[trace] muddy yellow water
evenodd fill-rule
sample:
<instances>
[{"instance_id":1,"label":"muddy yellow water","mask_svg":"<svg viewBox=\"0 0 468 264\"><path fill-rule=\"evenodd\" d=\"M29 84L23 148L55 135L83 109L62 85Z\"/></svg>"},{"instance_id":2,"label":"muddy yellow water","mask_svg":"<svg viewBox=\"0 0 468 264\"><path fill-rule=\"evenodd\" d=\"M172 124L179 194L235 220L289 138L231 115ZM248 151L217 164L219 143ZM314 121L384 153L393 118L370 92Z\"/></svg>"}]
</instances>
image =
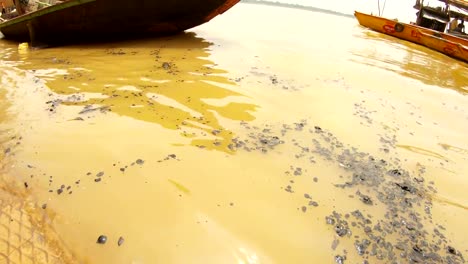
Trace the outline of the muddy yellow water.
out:
<instances>
[{"instance_id":1,"label":"muddy yellow water","mask_svg":"<svg viewBox=\"0 0 468 264\"><path fill-rule=\"evenodd\" d=\"M430 50L363 29L352 19L299 10L267 6L241 4L209 23L173 37L33 50L17 43L0 41L0 263L343 263L380 263L420 261L462 263L468 256L468 196L466 192L468 185L468 65ZM107 238L106 244L95 243L101 234Z\"/></svg>"}]
</instances>

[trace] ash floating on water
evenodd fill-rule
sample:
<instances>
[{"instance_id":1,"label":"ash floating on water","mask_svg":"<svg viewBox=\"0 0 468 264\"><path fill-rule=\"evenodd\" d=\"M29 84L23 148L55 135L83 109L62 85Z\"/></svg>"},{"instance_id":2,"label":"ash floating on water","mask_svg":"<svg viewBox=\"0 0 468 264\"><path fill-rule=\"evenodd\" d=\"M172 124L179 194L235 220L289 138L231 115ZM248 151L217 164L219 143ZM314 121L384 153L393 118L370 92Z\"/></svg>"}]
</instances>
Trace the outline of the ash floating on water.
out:
<instances>
[{"instance_id":1,"label":"ash floating on water","mask_svg":"<svg viewBox=\"0 0 468 264\"><path fill-rule=\"evenodd\" d=\"M355 251L366 262L373 258L376 262L435 263L463 263L464 259L459 250L453 247L438 224L434 223L431 212L432 204L430 198L436 191L432 186L425 184L424 177L425 169L412 172L403 169L399 159L390 157L396 146L397 138L393 135L380 135L380 144L386 159L378 158L343 143L329 131L318 126L309 127L306 119L291 125L269 125L264 128L253 128L259 130L249 134L249 139L235 139L230 146L231 150L259 151L265 153L276 148L281 144L287 149L293 145L298 152L293 154L298 160L305 159L310 161L310 166L319 166L324 163L335 165L344 173L335 183L335 187L344 191L354 190L360 201L370 208L380 208L374 212L385 212L365 215L358 210L343 212L334 211L325 219L327 224L331 225L332 235L336 237L332 245L333 250L340 246L345 247L346 243L338 243L342 239L351 237L354 233L355 243L349 248L345 248L345 252ZM312 177L302 172L307 171L307 167L291 166L286 174L290 176ZM335 256L335 263L344 263L347 258L345 253ZM292 195L301 195L294 192L290 184L284 189ZM300 143L298 139L305 137L306 132L311 139ZM305 213L311 207L301 206L301 211ZM303 197L310 201L310 194ZM355 195L350 195L349 199L356 199ZM322 164L317 161L317 156L322 160ZM250 131L251 127L243 123ZM358 233L366 237L358 237Z\"/></svg>"}]
</instances>

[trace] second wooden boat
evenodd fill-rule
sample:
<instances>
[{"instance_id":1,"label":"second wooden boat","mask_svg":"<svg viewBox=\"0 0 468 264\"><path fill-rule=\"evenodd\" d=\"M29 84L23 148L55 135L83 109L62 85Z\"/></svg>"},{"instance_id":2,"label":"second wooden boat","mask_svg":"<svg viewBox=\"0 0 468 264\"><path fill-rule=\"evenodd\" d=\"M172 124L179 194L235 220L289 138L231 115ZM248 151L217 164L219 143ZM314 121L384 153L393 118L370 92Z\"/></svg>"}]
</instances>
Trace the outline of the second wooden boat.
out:
<instances>
[{"instance_id":1,"label":"second wooden boat","mask_svg":"<svg viewBox=\"0 0 468 264\"><path fill-rule=\"evenodd\" d=\"M356 11L355 16L360 24L363 26L382 33L419 44L443 53L449 56L468 62L468 40L447 34L425 28L410 24L403 23L393 20L362 13Z\"/></svg>"}]
</instances>

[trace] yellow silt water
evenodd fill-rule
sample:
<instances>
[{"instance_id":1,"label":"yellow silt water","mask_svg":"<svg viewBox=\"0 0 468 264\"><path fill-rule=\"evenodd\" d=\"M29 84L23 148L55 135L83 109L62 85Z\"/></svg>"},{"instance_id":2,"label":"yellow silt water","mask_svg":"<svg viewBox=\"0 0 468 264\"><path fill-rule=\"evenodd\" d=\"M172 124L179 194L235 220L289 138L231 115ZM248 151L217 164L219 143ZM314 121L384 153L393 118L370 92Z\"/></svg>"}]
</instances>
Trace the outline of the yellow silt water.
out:
<instances>
[{"instance_id":1,"label":"yellow silt water","mask_svg":"<svg viewBox=\"0 0 468 264\"><path fill-rule=\"evenodd\" d=\"M300 10L258 5L241 4L207 24L180 35L162 38L32 49L9 42L0 42L0 177L0 263L193 263L363 263L407 262L413 260L430 263L448 260L461 263L466 256L467 232L464 227L467 214L466 180L463 173L467 170L467 73L465 64L425 48L362 29L354 19ZM329 20L328 28L316 27L312 35L309 25ZM277 17L289 17L288 24Z\"/></svg>"}]
</instances>

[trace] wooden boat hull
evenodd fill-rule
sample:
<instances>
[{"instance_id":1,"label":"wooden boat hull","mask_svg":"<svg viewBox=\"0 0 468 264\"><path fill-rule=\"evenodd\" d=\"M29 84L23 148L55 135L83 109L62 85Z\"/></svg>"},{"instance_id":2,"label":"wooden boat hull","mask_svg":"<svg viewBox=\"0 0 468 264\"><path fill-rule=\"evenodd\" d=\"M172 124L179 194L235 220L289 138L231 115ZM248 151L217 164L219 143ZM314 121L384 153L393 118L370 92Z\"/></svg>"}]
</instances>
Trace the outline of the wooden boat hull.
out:
<instances>
[{"instance_id":1,"label":"wooden boat hull","mask_svg":"<svg viewBox=\"0 0 468 264\"><path fill-rule=\"evenodd\" d=\"M121 38L134 35L160 35L177 33L204 23L234 6L240 0L203 0L203 5L197 0L173 0L169 1L157 0L71 0L20 16L0 24L0 30L6 38L21 41L29 41L31 36L29 28L33 28L34 39L47 42L109 38Z\"/></svg>"},{"instance_id":2,"label":"wooden boat hull","mask_svg":"<svg viewBox=\"0 0 468 264\"><path fill-rule=\"evenodd\" d=\"M422 35L421 40L426 47L439 51L443 53L452 57L457 58L466 62L468 62L468 50L467 46L461 45L461 44L446 40L440 37L421 32Z\"/></svg>"},{"instance_id":3,"label":"wooden boat hull","mask_svg":"<svg viewBox=\"0 0 468 264\"><path fill-rule=\"evenodd\" d=\"M450 56L464 61L468 63L468 40L447 34L414 25L404 23L376 16L355 12L355 16L360 24L363 26L379 32L405 40L422 45Z\"/></svg>"}]
</instances>

